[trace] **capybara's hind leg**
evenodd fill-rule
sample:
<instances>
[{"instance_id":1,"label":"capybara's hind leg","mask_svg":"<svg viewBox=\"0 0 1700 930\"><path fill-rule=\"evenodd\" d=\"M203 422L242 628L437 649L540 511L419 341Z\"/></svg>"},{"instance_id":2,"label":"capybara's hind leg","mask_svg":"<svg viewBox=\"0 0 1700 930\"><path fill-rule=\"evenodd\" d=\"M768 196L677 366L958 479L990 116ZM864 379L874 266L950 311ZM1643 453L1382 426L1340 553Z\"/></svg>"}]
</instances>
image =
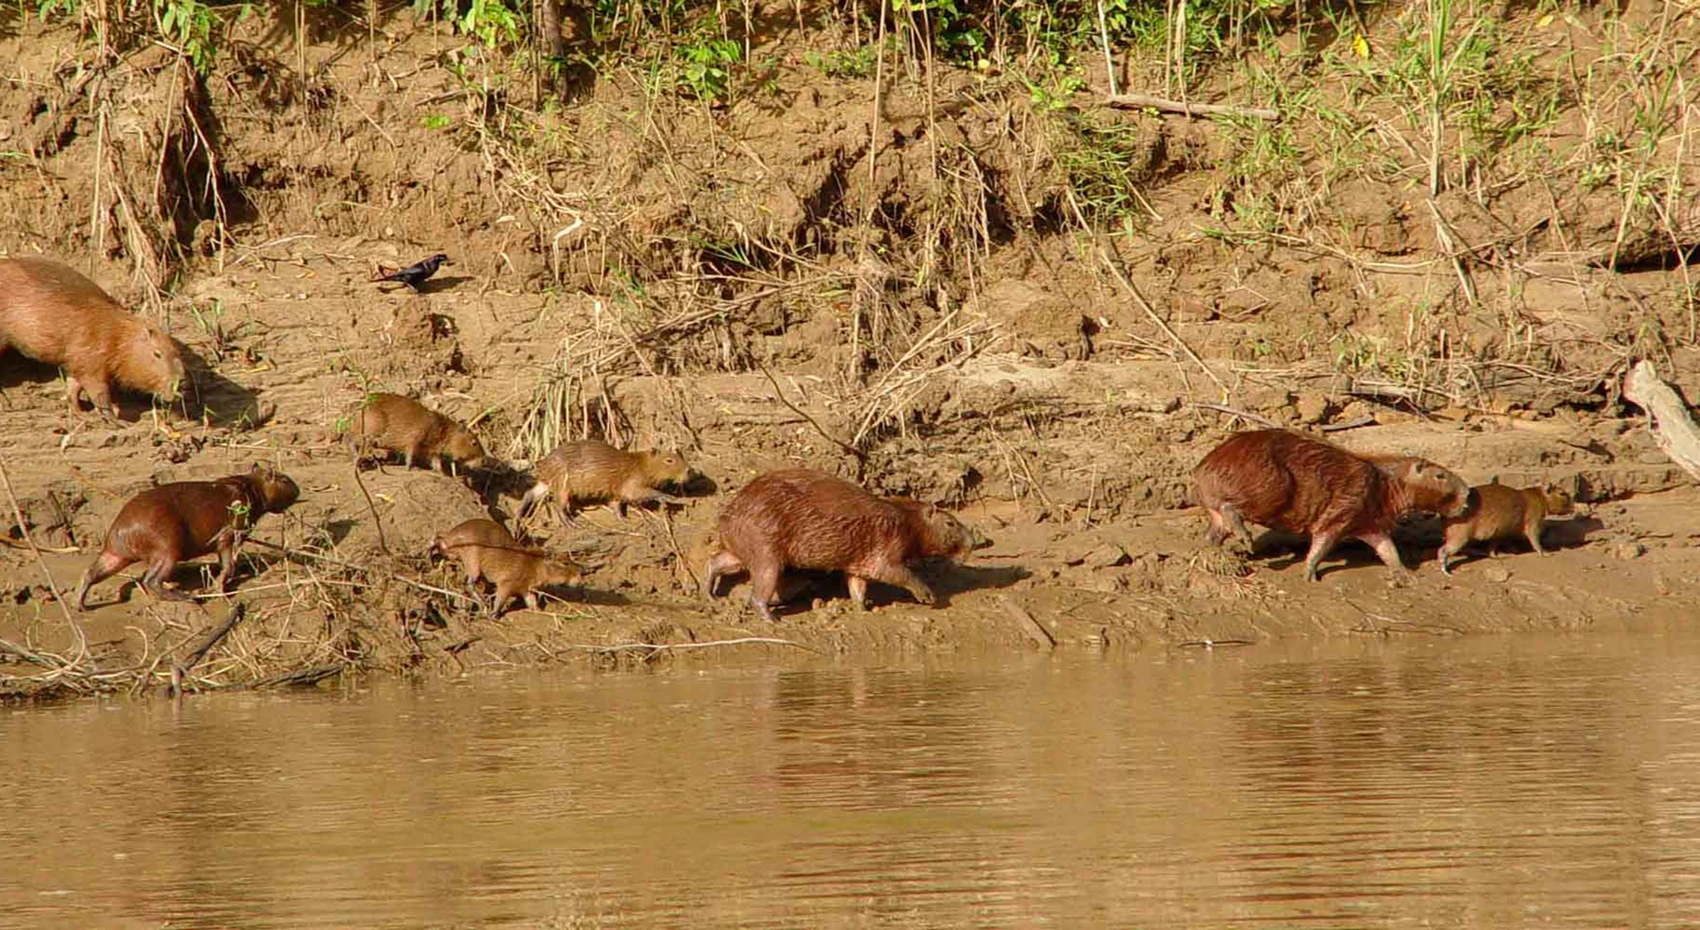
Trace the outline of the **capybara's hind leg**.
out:
<instances>
[{"instance_id":1,"label":"capybara's hind leg","mask_svg":"<svg viewBox=\"0 0 1700 930\"><path fill-rule=\"evenodd\" d=\"M1206 533L1206 540L1213 545L1221 545L1229 535L1229 529L1220 511L1213 508L1207 508L1208 522Z\"/></svg>"},{"instance_id":2,"label":"capybara's hind leg","mask_svg":"<svg viewBox=\"0 0 1700 930\"><path fill-rule=\"evenodd\" d=\"M745 570L745 566L739 558L728 550L721 550L710 557L705 565L702 592L705 599L716 598L718 581L722 576L740 573Z\"/></svg>"},{"instance_id":3,"label":"capybara's hind leg","mask_svg":"<svg viewBox=\"0 0 1700 930\"><path fill-rule=\"evenodd\" d=\"M857 608L865 610L867 608L866 595L868 580L860 575L847 573L846 577L848 593L851 600Z\"/></svg>"},{"instance_id":4,"label":"capybara's hind leg","mask_svg":"<svg viewBox=\"0 0 1700 930\"><path fill-rule=\"evenodd\" d=\"M84 573L80 583L76 601L78 611L86 610L86 597L91 587L131 564L133 560L108 551L103 551Z\"/></svg>"}]
</instances>

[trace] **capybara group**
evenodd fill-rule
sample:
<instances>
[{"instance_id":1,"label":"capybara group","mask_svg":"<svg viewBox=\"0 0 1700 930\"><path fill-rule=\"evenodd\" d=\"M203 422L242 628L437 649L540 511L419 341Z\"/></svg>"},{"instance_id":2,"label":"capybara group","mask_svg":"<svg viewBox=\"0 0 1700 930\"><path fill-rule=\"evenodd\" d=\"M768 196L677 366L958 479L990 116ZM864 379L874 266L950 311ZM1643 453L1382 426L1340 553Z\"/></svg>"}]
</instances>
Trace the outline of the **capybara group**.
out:
<instances>
[{"instance_id":1,"label":"capybara group","mask_svg":"<svg viewBox=\"0 0 1700 930\"><path fill-rule=\"evenodd\" d=\"M478 467L487 463L487 456L478 439L464 425L409 398L391 393L375 393L368 396L362 406L352 417L348 434L349 447L359 456L371 448L401 454L408 468L419 462L440 471L443 458L460 465Z\"/></svg>"},{"instance_id":2,"label":"capybara group","mask_svg":"<svg viewBox=\"0 0 1700 930\"><path fill-rule=\"evenodd\" d=\"M921 604L935 603L934 593L910 566L926 558L962 559L985 541L975 532L938 506L905 500L899 503L877 496L850 482L811 469L789 469L765 473L740 490L722 509L717 527L721 549L707 560L703 585L704 597L714 598L720 577L747 571L751 582L750 601L761 617L771 622L781 574L788 568L845 572L851 600L864 609L867 584L871 579L906 589Z\"/></svg>"},{"instance_id":3,"label":"capybara group","mask_svg":"<svg viewBox=\"0 0 1700 930\"><path fill-rule=\"evenodd\" d=\"M1209 541L1219 544L1231 533L1251 544L1247 521L1286 532L1310 535L1304 575L1309 581L1318 578L1318 563L1342 540L1355 537L1370 545L1387 565L1403 573L1405 566L1390 533L1402 515L1423 511L1451 518L1464 513L1470 498L1468 485L1452 471L1419 457L1362 457L1325 441L1287 430L1269 429L1236 433L1205 456L1192 473L1197 500L1209 513Z\"/></svg>"},{"instance_id":4,"label":"capybara group","mask_svg":"<svg viewBox=\"0 0 1700 930\"><path fill-rule=\"evenodd\" d=\"M536 484L524 495L519 510L522 515L538 502L552 493L561 519L569 523L578 504L609 502L620 516L624 517L626 505L659 501L670 502L679 500L659 489L682 484L691 476L689 467L680 453L665 451L624 451L598 440L579 440L559 445L537 462L535 469Z\"/></svg>"},{"instance_id":5,"label":"capybara group","mask_svg":"<svg viewBox=\"0 0 1700 930\"><path fill-rule=\"evenodd\" d=\"M530 609L538 609L537 588L555 584L577 584L582 574L576 565L522 545L501 524L482 518L465 521L437 535L431 547L432 553L459 560L465 571L467 585L475 590L480 577L495 585L494 615L499 617L513 597L522 597Z\"/></svg>"},{"instance_id":6,"label":"capybara group","mask_svg":"<svg viewBox=\"0 0 1700 930\"><path fill-rule=\"evenodd\" d=\"M177 400L186 371L177 344L156 326L126 311L97 285L65 264L37 258L0 259L0 355L9 347L34 360L63 367L67 379L68 401L72 414L78 413L80 395L86 392L97 413L116 417L112 395L113 385L150 394L167 403Z\"/></svg>"},{"instance_id":7,"label":"capybara group","mask_svg":"<svg viewBox=\"0 0 1700 930\"><path fill-rule=\"evenodd\" d=\"M1545 554L1541 539L1546 517L1567 515L1573 512L1573 499L1566 491L1549 488L1509 488L1496 482L1472 488L1474 502L1465 513L1447 520L1438 557L1442 572L1450 575L1449 560L1472 542L1487 542L1523 534L1537 553Z\"/></svg>"},{"instance_id":8,"label":"capybara group","mask_svg":"<svg viewBox=\"0 0 1700 930\"><path fill-rule=\"evenodd\" d=\"M136 495L122 507L109 528L101 553L83 574L77 596L77 609L84 610L89 588L135 562L147 564L140 585L157 599L190 600L187 596L163 586L179 562L217 551L221 569L216 584L222 594L234 569L236 552L248 530L265 514L284 511L299 498L298 486L287 476L270 467L256 464L249 472L208 481L175 482L154 487Z\"/></svg>"}]
</instances>

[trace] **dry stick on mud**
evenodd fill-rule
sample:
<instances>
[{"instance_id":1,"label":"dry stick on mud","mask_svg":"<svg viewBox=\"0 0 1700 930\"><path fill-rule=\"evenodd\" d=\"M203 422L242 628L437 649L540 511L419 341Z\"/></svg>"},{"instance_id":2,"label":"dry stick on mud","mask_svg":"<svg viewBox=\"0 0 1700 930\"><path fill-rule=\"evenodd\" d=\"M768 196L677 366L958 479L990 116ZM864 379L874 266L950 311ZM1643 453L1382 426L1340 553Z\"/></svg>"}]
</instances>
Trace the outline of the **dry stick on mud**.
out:
<instances>
[{"instance_id":1,"label":"dry stick on mud","mask_svg":"<svg viewBox=\"0 0 1700 930\"><path fill-rule=\"evenodd\" d=\"M380 548L386 557L393 557L387 546L381 518L376 509L374 501L363 482L360 473L360 453L356 450L352 454L352 468L355 482L370 510Z\"/></svg>"},{"instance_id":2,"label":"dry stick on mud","mask_svg":"<svg viewBox=\"0 0 1700 930\"><path fill-rule=\"evenodd\" d=\"M1107 252L1101 251L1100 258L1104 265L1132 296L1146 314L1217 386L1225 396L1229 393L1225 384L1174 330L1160 317L1133 284L1121 271Z\"/></svg>"},{"instance_id":3,"label":"dry stick on mud","mask_svg":"<svg viewBox=\"0 0 1700 930\"><path fill-rule=\"evenodd\" d=\"M32 552L67 623L81 636L81 632L71 615L62 595L30 533L9 479L9 473L3 458L0 458L0 480L3 484L17 522L18 529Z\"/></svg>"},{"instance_id":4,"label":"dry stick on mud","mask_svg":"<svg viewBox=\"0 0 1700 930\"><path fill-rule=\"evenodd\" d=\"M1278 120L1280 116L1278 110L1267 108L1254 108L1217 104L1190 103L1141 94L1112 94L1105 99L1109 106L1119 108L1148 108L1197 118L1216 115L1254 118L1270 121Z\"/></svg>"},{"instance_id":5,"label":"dry stick on mud","mask_svg":"<svg viewBox=\"0 0 1700 930\"><path fill-rule=\"evenodd\" d=\"M854 446L834 436L809 414L798 407L786 398L780 385L767 367L758 362L759 369L774 388L776 398L785 406L808 422L819 434L855 458L858 464L858 477L866 462L866 453Z\"/></svg>"},{"instance_id":6,"label":"dry stick on mud","mask_svg":"<svg viewBox=\"0 0 1700 930\"><path fill-rule=\"evenodd\" d=\"M465 595L418 581L392 572L386 573L366 566L362 566L303 550L295 549L258 539L250 538L245 540L246 544L258 545L281 552L289 556L304 558L371 575L378 574L412 587L429 592L439 594L480 606L478 601Z\"/></svg>"},{"instance_id":7,"label":"dry stick on mud","mask_svg":"<svg viewBox=\"0 0 1700 930\"><path fill-rule=\"evenodd\" d=\"M1205 402L1191 402L1192 407L1211 410L1239 418L1271 428L1284 429L1282 425L1259 415L1220 404Z\"/></svg>"}]
</instances>

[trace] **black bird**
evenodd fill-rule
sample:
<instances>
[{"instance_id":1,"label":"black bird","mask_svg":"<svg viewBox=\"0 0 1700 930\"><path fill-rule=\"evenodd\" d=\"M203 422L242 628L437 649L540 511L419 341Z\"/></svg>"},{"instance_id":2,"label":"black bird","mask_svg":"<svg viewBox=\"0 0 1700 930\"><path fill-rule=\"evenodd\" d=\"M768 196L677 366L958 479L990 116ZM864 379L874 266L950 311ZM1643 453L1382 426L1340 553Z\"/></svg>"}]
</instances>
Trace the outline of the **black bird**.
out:
<instances>
[{"instance_id":1,"label":"black bird","mask_svg":"<svg viewBox=\"0 0 1700 930\"><path fill-rule=\"evenodd\" d=\"M441 265L449 262L448 257L439 253L417 263L398 270L379 265L377 277L372 278L374 282L394 281L402 283L419 292L423 282L431 277Z\"/></svg>"}]
</instances>

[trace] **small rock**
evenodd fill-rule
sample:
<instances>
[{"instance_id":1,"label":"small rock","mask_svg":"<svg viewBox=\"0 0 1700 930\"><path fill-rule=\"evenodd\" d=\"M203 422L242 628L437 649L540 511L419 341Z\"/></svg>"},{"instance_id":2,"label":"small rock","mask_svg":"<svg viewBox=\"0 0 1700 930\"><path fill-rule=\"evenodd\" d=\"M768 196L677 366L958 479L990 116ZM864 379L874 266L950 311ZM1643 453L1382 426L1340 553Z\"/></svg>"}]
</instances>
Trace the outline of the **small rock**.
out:
<instances>
[{"instance_id":1,"label":"small rock","mask_svg":"<svg viewBox=\"0 0 1700 930\"><path fill-rule=\"evenodd\" d=\"M1085 556L1085 562L1089 567L1100 568L1114 567L1131 563L1131 556L1118 544L1107 544L1093 550Z\"/></svg>"},{"instance_id":2,"label":"small rock","mask_svg":"<svg viewBox=\"0 0 1700 930\"><path fill-rule=\"evenodd\" d=\"M1633 560L1646 554L1646 548L1640 541L1630 541L1617 546L1614 553L1618 559L1626 561Z\"/></svg>"},{"instance_id":3,"label":"small rock","mask_svg":"<svg viewBox=\"0 0 1700 930\"><path fill-rule=\"evenodd\" d=\"M1295 407L1301 422L1305 424L1312 424L1320 422L1326 415L1328 410L1328 403L1325 395L1319 392L1307 391L1300 393L1295 403Z\"/></svg>"}]
</instances>

